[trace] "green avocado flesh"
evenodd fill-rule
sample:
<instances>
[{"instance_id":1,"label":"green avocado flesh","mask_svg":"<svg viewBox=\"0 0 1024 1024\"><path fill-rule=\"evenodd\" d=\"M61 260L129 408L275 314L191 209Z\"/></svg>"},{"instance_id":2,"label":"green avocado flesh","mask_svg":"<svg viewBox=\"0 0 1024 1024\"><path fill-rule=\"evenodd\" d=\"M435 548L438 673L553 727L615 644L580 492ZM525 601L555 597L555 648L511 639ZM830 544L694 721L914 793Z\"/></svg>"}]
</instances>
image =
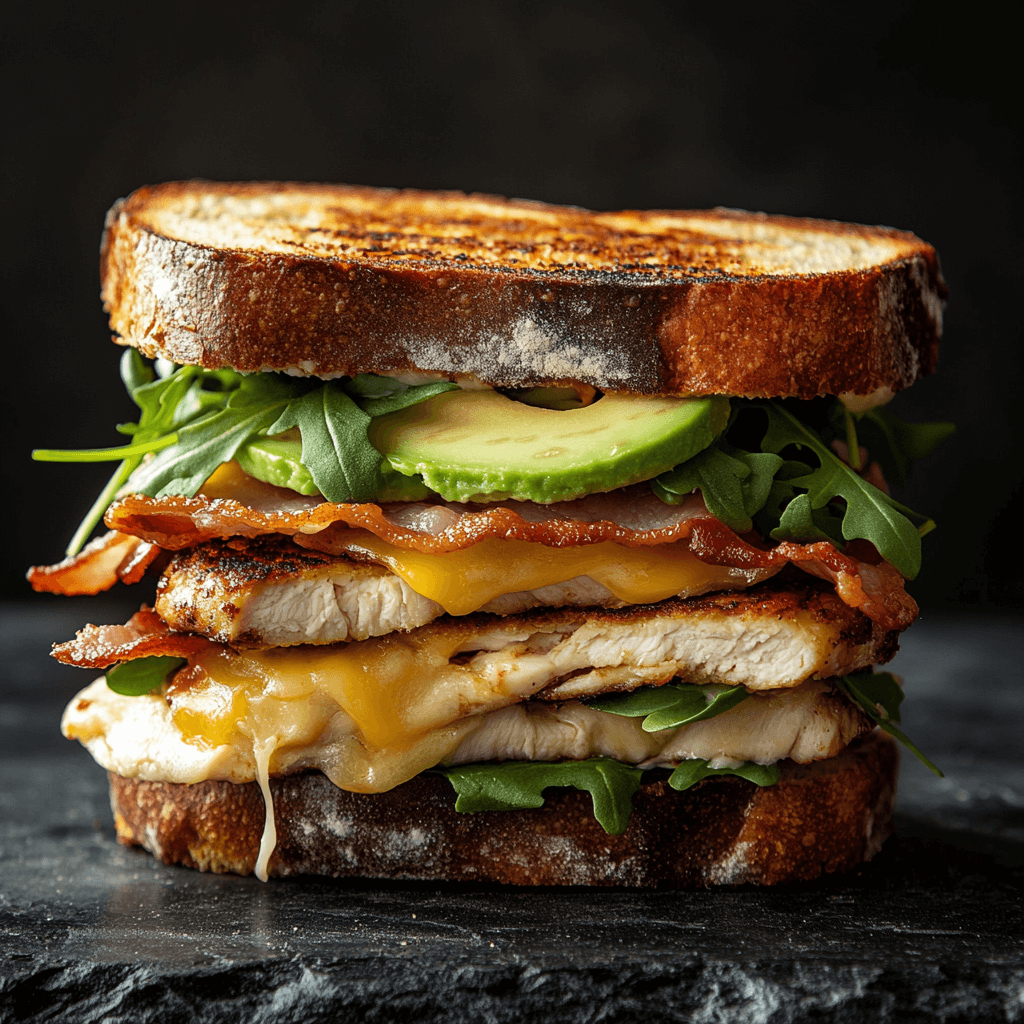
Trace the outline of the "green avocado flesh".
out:
<instances>
[{"instance_id":1,"label":"green avocado flesh","mask_svg":"<svg viewBox=\"0 0 1024 1024\"><path fill-rule=\"evenodd\" d=\"M258 480L314 497L320 493L308 470L301 462L301 442L297 431L289 431L287 435L254 438L238 450L235 457L244 472ZM381 467L384 483L377 496L377 501L419 501L431 493L419 478L402 475L392 468L385 459Z\"/></svg>"},{"instance_id":2,"label":"green avocado flesh","mask_svg":"<svg viewBox=\"0 0 1024 1024\"><path fill-rule=\"evenodd\" d=\"M729 414L729 400L720 397L689 399L608 394L583 409L556 410L525 405L494 391L452 391L372 421L369 440L401 474L422 476L426 486L452 501L517 499L549 503L612 490L654 477L700 453L725 428Z\"/></svg>"},{"instance_id":3,"label":"green avocado flesh","mask_svg":"<svg viewBox=\"0 0 1024 1024\"><path fill-rule=\"evenodd\" d=\"M306 467L301 462L301 440L284 437L258 437L248 442L239 449L235 457L241 468L250 476L272 485L287 488L305 495L318 495L319 491Z\"/></svg>"}]
</instances>

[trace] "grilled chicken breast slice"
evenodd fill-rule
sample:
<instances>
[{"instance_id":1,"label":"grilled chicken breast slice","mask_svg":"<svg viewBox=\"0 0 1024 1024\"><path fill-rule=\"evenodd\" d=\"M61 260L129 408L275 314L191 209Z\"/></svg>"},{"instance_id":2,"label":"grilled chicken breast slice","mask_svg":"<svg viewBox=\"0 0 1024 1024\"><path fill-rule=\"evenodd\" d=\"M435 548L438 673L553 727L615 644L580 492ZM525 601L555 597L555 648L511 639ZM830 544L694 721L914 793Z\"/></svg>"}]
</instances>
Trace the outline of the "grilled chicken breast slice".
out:
<instances>
[{"instance_id":1,"label":"grilled chicken breast slice","mask_svg":"<svg viewBox=\"0 0 1024 1024\"><path fill-rule=\"evenodd\" d=\"M397 763L381 775L394 785L439 761L448 764L510 760L552 761L603 756L644 767L670 766L688 758L703 758L719 765L751 760L766 764L789 758L802 764L836 755L852 740L872 727L864 714L823 681L810 681L796 688L764 697L755 695L714 719L652 733L643 732L640 720L598 711L576 701L554 704L530 701L463 719L457 728L437 728L417 738L410 748L393 755ZM113 693L101 678L80 693L67 707L61 724L66 736L80 739L102 766L123 776L179 782L218 778L241 782L256 778L252 739L239 733L230 741L212 748L188 742L175 724L171 707L160 694L132 698ZM354 734L354 722L337 709L304 744L281 745L270 764L276 774L315 767L334 779L349 775L339 760L352 755L352 747L338 741Z\"/></svg>"},{"instance_id":2,"label":"grilled chicken breast slice","mask_svg":"<svg viewBox=\"0 0 1024 1024\"><path fill-rule=\"evenodd\" d=\"M530 700L480 717L479 725L463 739L445 764L513 760L553 761L603 756L646 767L671 766L683 760L699 758L722 764L746 761L768 764L788 758L802 764L837 755L852 739L873 727L863 712L824 681L808 681L793 689L762 695L754 694L734 708L708 720L650 733L643 731L641 718L627 718L593 709L577 701L553 704Z\"/></svg>"},{"instance_id":3,"label":"grilled chicken breast slice","mask_svg":"<svg viewBox=\"0 0 1024 1024\"><path fill-rule=\"evenodd\" d=\"M250 649L359 640L417 628L446 614L441 604L416 592L407 582L367 555L335 555L297 546L285 537L273 536L214 541L175 555L159 579L156 612L175 630L197 633L238 648ZM558 583L499 595L471 610L507 616L542 607L620 607L624 604L606 586L584 574ZM769 578L778 568L749 569L710 567L719 585L694 586L685 597L712 589L742 588Z\"/></svg>"},{"instance_id":4,"label":"grilled chicken breast slice","mask_svg":"<svg viewBox=\"0 0 1024 1024\"><path fill-rule=\"evenodd\" d=\"M212 542L173 557L157 585L156 611L173 630L196 633L244 649L341 642L410 630L435 620L445 612L440 605L416 593L408 584L383 566L299 548L278 536L253 540L239 539Z\"/></svg>"}]
</instances>

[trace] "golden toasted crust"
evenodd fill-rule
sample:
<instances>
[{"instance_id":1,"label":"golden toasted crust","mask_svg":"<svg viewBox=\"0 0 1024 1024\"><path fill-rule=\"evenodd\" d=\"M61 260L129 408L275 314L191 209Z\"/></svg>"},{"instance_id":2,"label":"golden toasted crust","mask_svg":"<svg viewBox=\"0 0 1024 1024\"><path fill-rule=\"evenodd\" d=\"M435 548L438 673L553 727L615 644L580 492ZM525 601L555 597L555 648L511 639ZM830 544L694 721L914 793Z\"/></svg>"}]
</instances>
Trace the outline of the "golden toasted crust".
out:
<instances>
[{"instance_id":1,"label":"golden toasted crust","mask_svg":"<svg viewBox=\"0 0 1024 1024\"><path fill-rule=\"evenodd\" d=\"M291 369L317 374L420 371L475 378L495 386L572 382L649 394L815 395L903 388L934 368L945 288L933 249L912 235L890 229L730 211L629 211L602 213L487 196L302 184L181 182L140 189L109 211L102 254L103 297L117 341L180 362L244 370Z\"/></svg>"},{"instance_id":2,"label":"golden toasted crust","mask_svg":"<svg viewBox=\"0 0 1024 1024\"><path fill-rule=\"evenodd\" d=\"M340 791L318 772L271 780L278 840L268 871L273 875L312 874L544 885L707 886L718 884L769 884L812 879L824 872L847 870L871 858L890 833L898 757L893 740L878 731L860 739L835 758L805 766L784 762L780 783L767 789L729 776L708 780L678 794L664 780L642 784L628 830L621 836L608 836L592 817L589 794L571 790L549 791L545 807L530 811L456 813L451 785L441 777L421 776L385 794L369 795ZM119 841L144 847L163 861L216 872L253 873L265 814L256 783L207 782L192 786L128 779L110 774L111 800Z\"/></svg>"}]
</instances>

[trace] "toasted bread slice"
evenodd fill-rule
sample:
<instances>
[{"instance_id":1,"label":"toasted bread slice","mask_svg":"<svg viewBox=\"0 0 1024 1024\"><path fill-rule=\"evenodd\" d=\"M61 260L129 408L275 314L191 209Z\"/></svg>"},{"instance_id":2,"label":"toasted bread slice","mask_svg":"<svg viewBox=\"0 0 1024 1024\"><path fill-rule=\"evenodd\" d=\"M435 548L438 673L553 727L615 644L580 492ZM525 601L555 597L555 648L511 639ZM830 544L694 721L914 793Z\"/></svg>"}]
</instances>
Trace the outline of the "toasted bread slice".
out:
<instances>
[{"instance_id":1,"label":"toasted bread slice","mask_svg":"<svg viewBox=\"0 0 1024 1024\"><path fill-rule=\"evenodd\" d=\"M589 794L572 790L549 790L543 809L457 814L451 785L443 778L422 775L388 793L368 795L339 790L318 772L271 779L278 842L269 864L270 875L311 874L538 885L703 886L746 883L767 884L813 879L824 872L847 870L873 857L890 833L898 757L894 741L877 730L854 743L836 757L808 765L784 764L780 782L766 789L736 778L711 778L679 794L662 781L645 782L635 797L633 815L623 836L607 835L592 817ZM253 873L264 822L264 805L258 785L213 781L187 785L126 778L110 773L111 801L119 841L144 847L164 862L218 872Z\"/></svg>"},{"instance_id":2,"label":"toasted bread slice","mask_svg":"<svg viewBox=\"0 0 1024 1024\"><path fill-rule=\"evenodd\" d=\"M103 297L117 341L178 362L251 371L284 370L322 375L417 371L504 387L568 382L648 394L798 396L899 390L934 368L945 290L934 249L912 235L890 229L722 210L601 213L488 196L285 183L230 184L192 181L140 189L109 211L102 253Z\"/></svg>"}]
</instances>

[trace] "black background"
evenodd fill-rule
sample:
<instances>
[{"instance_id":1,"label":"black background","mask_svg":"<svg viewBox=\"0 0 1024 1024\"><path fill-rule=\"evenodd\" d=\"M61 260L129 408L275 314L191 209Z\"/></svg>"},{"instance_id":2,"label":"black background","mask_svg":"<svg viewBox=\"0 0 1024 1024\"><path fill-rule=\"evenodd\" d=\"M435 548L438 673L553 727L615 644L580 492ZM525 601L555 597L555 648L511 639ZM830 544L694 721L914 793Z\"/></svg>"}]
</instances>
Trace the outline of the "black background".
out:
<instances>
[{"instance_id":1,"label":"black background","mask_svg":"<svg viewBox=\"0 0 1024 1024\"><path fill-rule=\"evenodd\" d=\"M4 599L28 598L22 574L29 563L55 561L110 469L30 463L32 447L92 447L119 443L112 424L135 417L117 376L117 357L98 301L97 244L106 207L141 184L177 178L327 180L379 185L476 190L597 208L726 206L891 225L912 230L938 247L951 293L940 372L899 397L893 410L908 419L955 419L960 433L924 466L901 498L938 519L941 527L926 540L925 569L912 591L927 607L1022 607L1016 499L1020 493L1020 170L1015 33L982 10L915 3L742 5L653 2L410 4L314 1L236 5L29 5L7 24L4 291Z\"/></svg>"}]
</instances>

